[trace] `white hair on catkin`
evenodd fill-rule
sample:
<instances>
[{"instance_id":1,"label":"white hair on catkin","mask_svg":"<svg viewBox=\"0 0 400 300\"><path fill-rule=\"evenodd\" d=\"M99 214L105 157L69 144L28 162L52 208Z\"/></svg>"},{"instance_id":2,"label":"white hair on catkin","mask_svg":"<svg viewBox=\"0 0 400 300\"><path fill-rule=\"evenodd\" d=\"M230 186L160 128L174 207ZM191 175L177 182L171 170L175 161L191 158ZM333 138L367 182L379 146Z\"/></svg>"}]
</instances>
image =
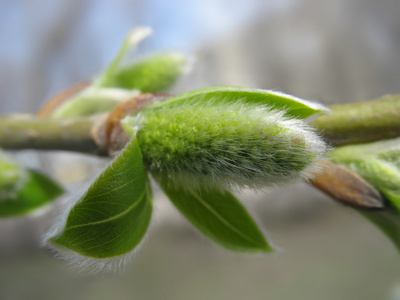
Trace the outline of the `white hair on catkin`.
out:
<instances>
[{"instance_id":1,"label":"white hair on catkin","mask_svg":"<svg viewBox=\"0 0 400 300\"><path fill-rule=\"evenodd\" d=\"M286 111L246 102L241 99L235 101L224 99L202 101L200 98L197 102L162 107L158 110L146 109L131 119L131 123L143 125L143 130L137 134L147 166L153 174L168 176L169 184L182 187L201 188L209 186L239 190L247 188L260 190L297 181L308 180L319 168L317 161L322 161L328 150L327 146L314 130L302 120L287 116Z\"/></svg>"}]
</instances>

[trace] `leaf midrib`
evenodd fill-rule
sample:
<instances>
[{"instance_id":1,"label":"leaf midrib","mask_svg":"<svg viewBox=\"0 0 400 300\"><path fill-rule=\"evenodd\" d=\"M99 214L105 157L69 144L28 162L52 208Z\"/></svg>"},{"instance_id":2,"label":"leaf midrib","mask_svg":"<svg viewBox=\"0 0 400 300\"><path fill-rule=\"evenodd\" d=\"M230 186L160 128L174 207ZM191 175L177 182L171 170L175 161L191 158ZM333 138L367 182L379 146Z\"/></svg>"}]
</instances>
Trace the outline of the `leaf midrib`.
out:
<instances>
[{"instance_id":1,"label":"leaf midrib","mask_svg":"<svg viewBox=\"0 0 400 300\"><path fill-rule=\"evenodd\" d=\"M141 202L145 195L145 189L141 194L138 199L138 201L135 201L132 205L122 212L118 214L103 220L92 222L84 224L74 225L67 228L66 229L65 231L72 229L78 228L86 226L90 226L104 223L117 219L127 214Z\"/></svg>"},{"instance_id":2,"label":"leaf midrib","mask_svg":"<svg viewBox=\"0 0 400 300\"><path fill-rule=\"evenodd\" d=\"M201 204L216 217L219 221L225 225L232 231L241 237L259 247L259 243L250 238L246 235L245 235L222 216L211 206L207 203L197 194L192 190L189 190L189 193Z\"/></svg>"},{"instance_id":3,"label":"leaf midrib","mask_svg":"<svg viewBox=\"0 0 400 300\"><path fill-rule=\"evenodd\" d=\"M141 178L143 176L139 176L135 178L134 178L131 180L115 188L108 190L105 192L92 195L90 195L90 194L94 188L90 186L90 190L86 193L86 195L83 200L83 201L87 201L91 199L100 198L98 197L103 196L112 193L137 180Z\"/></svg>"}]
</instances>

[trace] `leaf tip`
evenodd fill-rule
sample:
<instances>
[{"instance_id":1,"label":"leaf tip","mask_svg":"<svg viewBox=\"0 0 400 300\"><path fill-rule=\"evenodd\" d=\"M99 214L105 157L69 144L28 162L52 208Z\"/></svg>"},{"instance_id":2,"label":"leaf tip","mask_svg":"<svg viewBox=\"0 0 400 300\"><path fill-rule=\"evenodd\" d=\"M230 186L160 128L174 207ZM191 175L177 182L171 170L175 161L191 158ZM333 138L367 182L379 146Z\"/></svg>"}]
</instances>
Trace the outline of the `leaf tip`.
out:
<instances>
[{"instance_id":1,"label":"leaf tip","mask_svg":"<svg viewBox=\"0 0 400 300\"><path fill-rule=\"evenodd\" d=\"M107 273L115 274L122 273L126 271L126 266L132 261L136 254L144 243L146 239L144 238L139 245L136 246L135 249L128 253L121 255L113 257L107 258L98 258L88 257L80 254L62 246L57 243L57 237L49 238L50 239L45 240L45 246L49 248L54 252L56 257L66 262L69 268L79 273L91 276L101 274L109 274Z\"/></svg>"},{"instance_id":2,"label":"leaf tip","mask_svg":"<svg viewBox=\"0 0 400 300\"><path fill-rule=\"evenodd\" d=\"M271 245L265 240L264 239L264 243L260 245L258 249L260 249L256 252L267 253L275 253L276 251L275 252L275 247L274 247Z\"/></svg>"},{"instance_id":3,"label":"leaf tip","mask_svg":"<svg viewBox=\"0 0 400 300\"><path fill-rule=\"evenodd\" d=\"M72 270L85 275L92 276L100 274L118 274L126 271L126 267L134 258L141 248L145 243L147 239L147 233L142 239L138 245L128 253L112 257L104 258L99 258L86 256L72 250L65 246L61 239L62 234L65 229L65 224L69 211L67 208L67 212L60 216L53 226L44 236L42 240L42 247L48 248L55 253L55 257L66 262L67 266Z\"/></svg>"},{"instance_id":4,"label":"leaf tip","mask_svg":"<svg viewBox=\"0 0 400 300\"><path fill-rule=\"evenodd\" d=\"M152 35L153 31L152 28L144 26L142 27L138 27L131 30L129 34L128 33L127 42L128 42L130 47L135 46L148 36Z\"/></svg>"}]
</instances>

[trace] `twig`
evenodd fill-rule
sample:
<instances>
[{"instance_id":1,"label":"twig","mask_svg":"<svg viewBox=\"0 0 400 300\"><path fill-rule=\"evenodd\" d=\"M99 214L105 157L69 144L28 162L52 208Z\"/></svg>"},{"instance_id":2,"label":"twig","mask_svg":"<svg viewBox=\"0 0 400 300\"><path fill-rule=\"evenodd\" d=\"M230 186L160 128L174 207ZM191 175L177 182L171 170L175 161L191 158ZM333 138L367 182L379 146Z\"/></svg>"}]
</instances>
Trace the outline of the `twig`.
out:
<instances>
[{"instance_id":1,"label":"twig","mask_svg":"<svg viewBox=\"0 0 400 300\"><path fill-rule=\"evenodd\" d=\"M27 118L19 115L0 117L0 148L17 150L22 149L63 150L103 155L109 155L108 151L109 147L113 147L112 152L123 147L123 143L119 141L118 145L109 145L109 136L103 137L104 132L99 132L99 123L94 117L65 120L57 120L39 119L32 116ZM323 135L327 142L333 145L340 145L373 141L400 136L400 95L386 96L376 100L357 103L331 106L332 114L327 116L322 116L314 120L313 124ZM153 100L149 98L145 101L150 104ZM113 120L115 128L119 124ZM108 128L108 132L113 131Z\"/></svg>"},{"instance_id":2,"label":"twig","mask_svg":"<svg viewBox=\"0 0 400 300\"><path fill-rule=\"evenodd\" d=\"M400 136L400 94L391 96L385 96L378 99L364 102L339 105L333 105L329 108L332 110L332 115L322 116L314 120L313 124L323 135L328 142L333 145L340 145L369 142L379 140L392 138Z\"/></svg>"},{"instance_id":3,"label":"twig","mask_svg":"<svg viewBox=\"0 0 400 300\"><path fill-rule=\"evenodd\" d=\"M75 151L100 155L104 155L105 151L95 142L92 131L98 121L94 118L83 118L67 120L62 120L40 119L32 116L20 115L12 115L5 117L0 117L0 147L4 149L20 150L25 149L58 150Z\"/></svg>"}]
</instances>

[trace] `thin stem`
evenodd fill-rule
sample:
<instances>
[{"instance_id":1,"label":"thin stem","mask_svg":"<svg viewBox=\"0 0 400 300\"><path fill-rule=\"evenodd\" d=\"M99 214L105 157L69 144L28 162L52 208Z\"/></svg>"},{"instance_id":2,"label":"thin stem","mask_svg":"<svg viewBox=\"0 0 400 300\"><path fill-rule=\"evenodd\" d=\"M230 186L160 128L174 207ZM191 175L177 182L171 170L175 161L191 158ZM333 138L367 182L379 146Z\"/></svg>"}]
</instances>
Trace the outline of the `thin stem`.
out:
<instances>
[{"instance_id":1,"label":"thin stem","mask_svg":"<svg viewBox=\"0 0 400 300\"><path fill-rule=\"evenodd\" d=\"M322 134L327 141L333 145L342 145L349 144L370 142L378 140L394 138L400 136L400 94L391 96L385 96L378 99L364 102L339 105L331 105L332 115L322 116L314 120L313 124Z\"/></svg>"}]
</instances>

